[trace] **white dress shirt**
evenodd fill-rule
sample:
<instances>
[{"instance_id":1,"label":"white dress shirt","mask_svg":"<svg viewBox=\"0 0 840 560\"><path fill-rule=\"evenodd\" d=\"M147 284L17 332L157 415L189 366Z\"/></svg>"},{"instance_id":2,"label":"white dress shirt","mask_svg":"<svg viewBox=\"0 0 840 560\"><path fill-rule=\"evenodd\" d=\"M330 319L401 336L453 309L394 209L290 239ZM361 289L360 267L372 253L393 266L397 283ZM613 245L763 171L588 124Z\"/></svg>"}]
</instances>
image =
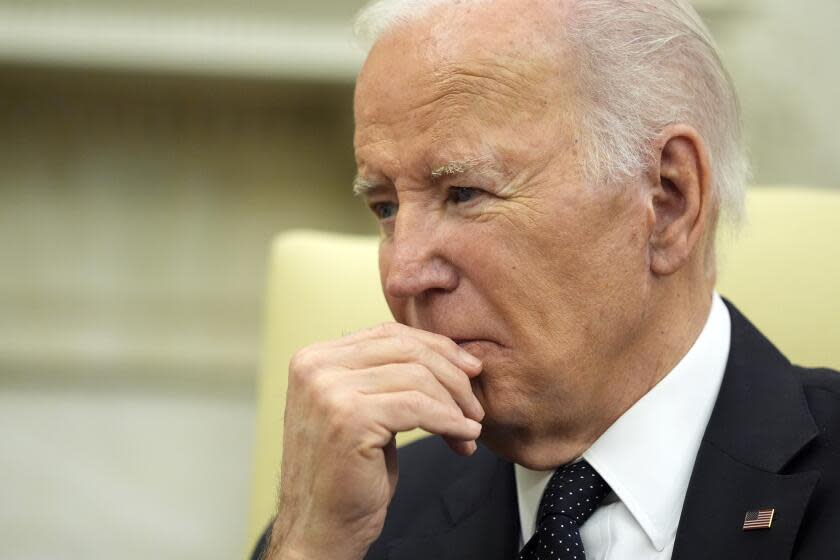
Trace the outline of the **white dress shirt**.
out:
<instances>
[{"instance_id":1,"label":"white dress shirt","mask_svg":"<svg viewBox=\"0 0 840 560\"><path fill-rule=\"evenodd\" d=\"M721 385L730 347L730 315L720 296L715 292L708 320L693 346L672 371L607 429L582 456L605 480L613 491L580 529L587 560L669 560L672 554L677 527L694 462ZM542 494L554 471L532 471L515 464L515 471L523 546L535 532L536 515Z\"/></svg>"}]
</instances>

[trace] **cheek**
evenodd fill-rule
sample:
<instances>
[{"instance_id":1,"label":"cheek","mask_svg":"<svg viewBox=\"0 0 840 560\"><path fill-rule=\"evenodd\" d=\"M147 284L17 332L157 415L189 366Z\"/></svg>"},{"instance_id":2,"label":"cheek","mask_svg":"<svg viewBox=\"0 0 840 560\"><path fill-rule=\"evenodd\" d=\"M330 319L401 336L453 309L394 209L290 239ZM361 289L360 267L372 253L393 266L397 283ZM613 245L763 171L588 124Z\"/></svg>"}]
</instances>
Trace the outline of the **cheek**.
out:
<instances>
[{"instance_id":1,"label":"cheek","mask_svg":"<svg viewBox=\"0 0 840 560\"><path fill-rule=\"evenodd\" d=\"M603 270L605 283L616 284L614 292L619 293L637 289L639 282L643 282L647 276L649 258L647 241L649 237L649 230L644 209L628 206L626 212L611 219L609 224L604 226L604 232L598 241L597 250L593 251L596 255L598 267Z\"/></svg>"},{"instance_id":2,"label":"cheek","mask_svg":"<svg viewBox=\"0 0 840 560\"><path fill-rule=\"evenodd\" d=\"M644 266L637 263L643 256L641 234L625 220L603 214L589 206L570 211L571 204L566 207L553 208L530 222L523 222L488 241L493 250L488 262L493 270L485 275L485 280L497 290L497 300L505 306L508 312L525 317L534 327L553 330L566 339L574 338L576 329L587 330L587 322L618 302L608 296L635 289Z\"/></svg>"},{"instance_id":3,"label":"cheek","mask_svg":"<svg viewBox=\"0 0 840 560\"><path fill-rule=\"evenodd\" d=\"M539 318L546 306L545 298L551 287L547 284L557 277L546 269L546 250L524 223L505 222L477 224L465 229L460 239L458 255L458 266L482 305L488 308L488 312L505 324L509 334L519 338L527 325L544 322Z\"/></svg>"}]
</instances>

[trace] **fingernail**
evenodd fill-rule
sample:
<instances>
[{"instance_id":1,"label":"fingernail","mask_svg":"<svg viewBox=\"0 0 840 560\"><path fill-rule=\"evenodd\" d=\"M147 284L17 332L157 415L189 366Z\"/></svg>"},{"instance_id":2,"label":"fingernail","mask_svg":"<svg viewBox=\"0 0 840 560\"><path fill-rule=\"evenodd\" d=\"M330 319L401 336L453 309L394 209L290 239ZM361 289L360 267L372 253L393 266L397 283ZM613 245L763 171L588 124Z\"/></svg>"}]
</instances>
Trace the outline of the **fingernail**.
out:
<instances>
[{"instance_id":1,"label":"fingernail","mask_svg":"<svg viewBox=\"0 0 840 560\"><path fill-rule=\"evenodd\" d=\"M470 366L476 368L481 367L482 363L479 359L466 351L462 351L461 354L466 363Z\"/></svg>"},{"instance_id":2,"label":"fingernail","mask_svg":"<svg viewBox=\"0 0 840 560\"><path fill-rule=\"evenodd\" d=\"M465 418L466 424L471 431L476 433L476 437L481 433L482 425L478 422L469 418Z\"/></svg>"},{"instance_id":3,"label":"fingernail","mask_svg":"<svg viewBox=\"0 0 840 560\"><path fill-rule=\"evenodd\" d=\"M477 443L474 441L469 441L471 442L467 442L467 447L469 455L473 455L477 450Z\"/></svg>"},{"instance_id":4,"label":"fingernail","mask_svg":"<svg viewBox=\"0 0 840 560\"><path fill-rule=\"evenodd\" d=\"M478 421L480 421L485 417L485 412L482 406L477 398L475 398L473 407Z\"/></svg>"}]
</instances>

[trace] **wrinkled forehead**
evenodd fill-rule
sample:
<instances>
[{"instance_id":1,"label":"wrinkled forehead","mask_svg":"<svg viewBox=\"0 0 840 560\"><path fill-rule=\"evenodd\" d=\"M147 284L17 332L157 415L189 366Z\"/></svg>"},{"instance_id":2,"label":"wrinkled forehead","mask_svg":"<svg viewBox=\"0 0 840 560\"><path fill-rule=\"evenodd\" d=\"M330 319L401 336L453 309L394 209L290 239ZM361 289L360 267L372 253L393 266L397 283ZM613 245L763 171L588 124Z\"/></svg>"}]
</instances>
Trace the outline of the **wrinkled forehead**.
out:
<instances>
[{"instance_id":1,"label":"wrinkled forehead","mask_svg":"<svg viewBox=\"0 0 840 560\"><path fill-rule=\"evenodd\" d=\"M398 24L384 33L371 50L357 82L355 105L357 124L382 123L397 115L401 117L433 109L454 112L475 108L487 116L511 116L542 111L564 90L565 62L562 38L562 13L558 2L498 1L473 5L469 3L438 6L409 22ZM528 11L526 4L539 6Z\"/></svg>"}]
</instances>

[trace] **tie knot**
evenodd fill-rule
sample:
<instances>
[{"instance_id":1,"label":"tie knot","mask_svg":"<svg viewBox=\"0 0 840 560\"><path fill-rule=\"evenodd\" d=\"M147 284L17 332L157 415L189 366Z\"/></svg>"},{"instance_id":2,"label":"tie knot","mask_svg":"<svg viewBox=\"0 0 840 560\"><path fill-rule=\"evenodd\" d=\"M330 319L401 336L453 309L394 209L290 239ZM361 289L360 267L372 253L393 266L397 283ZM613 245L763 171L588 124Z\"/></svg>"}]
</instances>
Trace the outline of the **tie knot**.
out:
<instances>
[{"instance_id":1,"label":"tie knot","mask_svg":"<svg viewBox=\"0 0 840 560\"><path fill-rule=\"evenodd\" d=\"M562 516L572 519L579 528L599 505L611 490L602 477L585 460L579 462L561 466L552 476L545 490L540 505L538 517L538 524L542 523L549 516Z\"/></svg>"}]
</instances>

